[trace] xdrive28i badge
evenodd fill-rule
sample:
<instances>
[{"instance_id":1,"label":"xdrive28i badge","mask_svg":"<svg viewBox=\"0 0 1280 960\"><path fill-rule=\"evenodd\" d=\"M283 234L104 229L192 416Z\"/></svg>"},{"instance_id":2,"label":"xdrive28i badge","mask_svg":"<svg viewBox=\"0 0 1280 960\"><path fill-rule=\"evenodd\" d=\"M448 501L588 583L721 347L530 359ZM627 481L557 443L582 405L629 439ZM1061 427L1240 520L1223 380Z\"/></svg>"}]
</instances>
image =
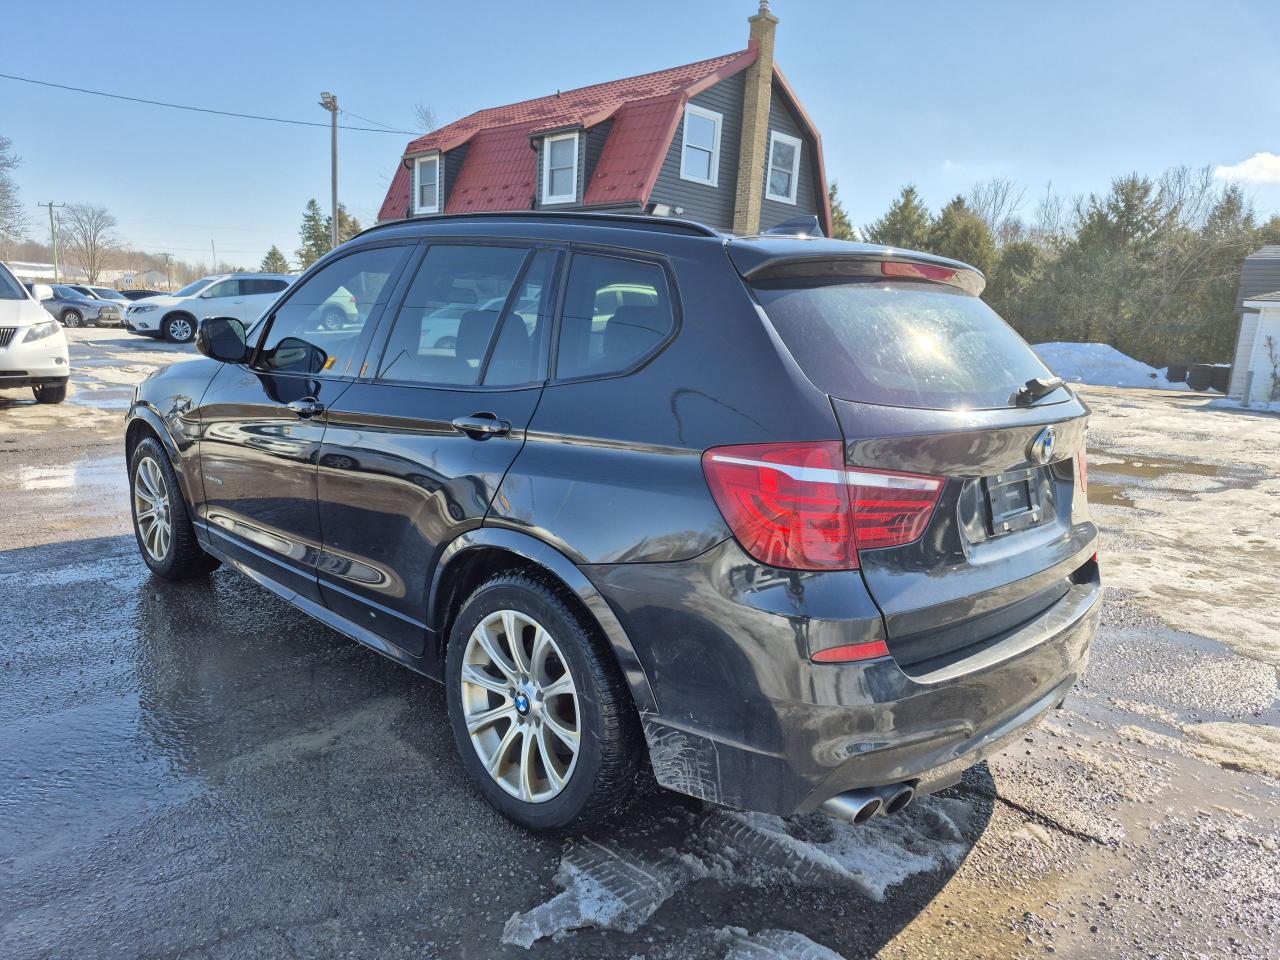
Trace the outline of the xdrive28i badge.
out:
<instances>
[{"instance_id":1,"label":"xdrive28i badge","mask_svg":"<svg viewBox=\"0 0 1280 960\"><path fill-rule=\"evenodd\" d=\"M1028 458L1032 463L1047 464L1052 459L1056 443L1056 429L1052 426L1047 426L1037 434L1030 444L1028 450Z\"/></svg>"}]
</instances>

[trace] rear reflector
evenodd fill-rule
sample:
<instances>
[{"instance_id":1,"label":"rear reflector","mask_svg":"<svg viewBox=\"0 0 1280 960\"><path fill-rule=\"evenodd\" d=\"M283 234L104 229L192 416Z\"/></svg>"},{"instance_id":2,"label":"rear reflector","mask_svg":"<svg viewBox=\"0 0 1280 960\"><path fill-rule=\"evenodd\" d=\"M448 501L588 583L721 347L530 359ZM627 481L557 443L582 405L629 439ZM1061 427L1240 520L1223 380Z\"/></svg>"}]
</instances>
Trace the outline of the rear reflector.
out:
<instances>
[{"instance_id":1,"label":"rear reflector","mask_svg":"<svg viewBox=\"0 0 1280 960\"><path fill-rule=\"evenodd\" d=\"M1079 480L1082 491L1087 493L1088 483L1088 476L1087 453L1083 448L1077 456Z\"/></svg>"},{"instance_id":2,"label":"rear reflector","mask_svg":"<svg viewBox=\"0 0 1280 960\"><path fill-rule=\"evenodd\" d=\"M925 530L945 482L943 478L845 466L843 445L838 441L759 444L713 448L703 454L703 466L710 490L721 512L742 547L759 562L774 567L810 570L857 569L858 550L904 545L918 539Z\"/></svg>"},{"instance_id":3,"label":"rear reflector","mask_svg":"<svg viewBox=\"0 0 1280 960\"><path fill-rule=\"evenodd\" d=\"M881 265L881 272L886 277L923 279L940 282L950 282L955 278L957 270L937 265L895 261L884 261Z\"/></svg>"},{"instance_id":4,"label":"rear reflector","mask_svg":"<svg viewBox=\"0 0 1280 960\"><path fill-rule=\"evenodd\" d=\"M889 652L885 641L879 640L864 643L843 645L829 648L814 653L811 658L814 662L825 663L840 663L866 660L889 656Z\"/></svg>"}]
</instances>

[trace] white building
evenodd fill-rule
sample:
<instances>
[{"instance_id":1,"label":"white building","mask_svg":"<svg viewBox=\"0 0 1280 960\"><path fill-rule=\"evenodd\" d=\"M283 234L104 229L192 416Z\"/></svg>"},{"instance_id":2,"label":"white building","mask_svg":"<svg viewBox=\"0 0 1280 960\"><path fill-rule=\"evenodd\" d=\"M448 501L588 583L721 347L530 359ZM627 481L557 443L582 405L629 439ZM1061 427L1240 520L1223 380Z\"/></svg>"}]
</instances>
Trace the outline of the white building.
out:
<instances>
[{"instance_id":1,"label":"white building","mask_svg":"<svg viewBox=\"0 0 1280 960\"><path fill-rule=\"evenodd\" d=\"M1246 311L1243 316L1232 375L1230 397L1250 403L1265 403L1280 398L1280 290L1248 298L1242 304Z\"/></svg>"}]
</instances>

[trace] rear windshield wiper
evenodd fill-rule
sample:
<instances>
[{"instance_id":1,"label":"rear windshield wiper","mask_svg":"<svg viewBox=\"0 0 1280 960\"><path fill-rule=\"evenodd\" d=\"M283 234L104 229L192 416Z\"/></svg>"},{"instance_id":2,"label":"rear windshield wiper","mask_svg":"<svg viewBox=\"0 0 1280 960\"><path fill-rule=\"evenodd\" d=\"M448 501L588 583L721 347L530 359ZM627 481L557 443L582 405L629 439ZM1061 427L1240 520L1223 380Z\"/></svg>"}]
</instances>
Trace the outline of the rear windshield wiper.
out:
<instances>
[{"instance_id":1,"label":"rear windshield wiper","mask_svg":"<svg viewBox=\"0 0 1280 960\"><path fill-rule=\"evenodd\" d=\"M1010 398L1011 405L1018 406L1030 406L1043 397L1066 385L1062 378L1056 376L1049 378L1033 378L1028 380L1014 392Z\"/></svg>"}]
</instances>

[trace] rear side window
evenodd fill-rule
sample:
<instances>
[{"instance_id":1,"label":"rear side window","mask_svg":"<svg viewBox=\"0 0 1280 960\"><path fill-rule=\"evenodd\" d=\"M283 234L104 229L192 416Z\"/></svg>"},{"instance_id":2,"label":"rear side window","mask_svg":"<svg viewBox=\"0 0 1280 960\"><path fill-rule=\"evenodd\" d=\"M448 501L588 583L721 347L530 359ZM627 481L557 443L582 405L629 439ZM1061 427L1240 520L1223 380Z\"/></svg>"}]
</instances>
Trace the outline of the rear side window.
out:
<instances>
[{"instance_id":1,"label":"rear side window","mask_svg":"<svg viewBox=\"0 0 1280 960\"><path fill-rule=\"evenodd\" d=\"M1015 390L1031 378L1052 376L1021 337L980 299L941 284L798 281L757 283L752 289L768 317L807 376L823 392L842 399L899 406L941 409L1006 407Z\"/></svg>"},{"instance_id":2,"label":"rear side window","mask_svg":"<svg viewBox=\"0 0 1280 960\"><path fill-rule=\"evenodd\" d=\"M556 375L559 380L620 373L632 368L662 344L674 328L674 316L665 273L661 267L654 263L590 254L578 254L573 257L568 280L558 345Z\"/></svg>"},{"instance_id":3,"label":"rear side window","mask_svg":"<svg viewBox=\"0 0 1280 960\"><path fill-rule=\"evenodd\" d=\"M277 293L283 291L288 285L284 280L249 278L240 279L240 290L242 295L260 295Z\"/></svg>"}]
</instances>

